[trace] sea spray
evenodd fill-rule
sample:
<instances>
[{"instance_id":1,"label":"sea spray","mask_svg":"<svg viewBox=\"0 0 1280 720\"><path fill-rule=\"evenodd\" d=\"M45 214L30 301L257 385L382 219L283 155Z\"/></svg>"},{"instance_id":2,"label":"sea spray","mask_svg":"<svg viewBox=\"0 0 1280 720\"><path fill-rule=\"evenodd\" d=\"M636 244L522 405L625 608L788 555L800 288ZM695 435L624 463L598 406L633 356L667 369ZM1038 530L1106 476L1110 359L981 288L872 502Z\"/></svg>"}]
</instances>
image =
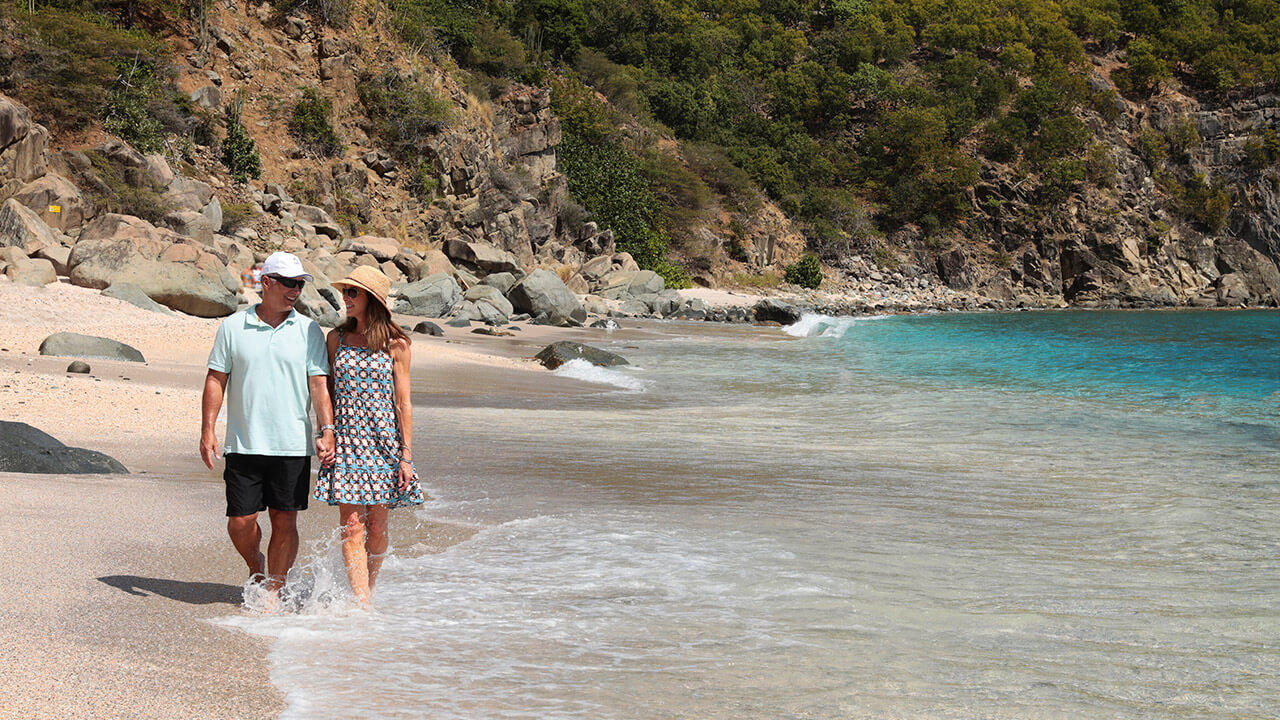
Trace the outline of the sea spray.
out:
<instances>
[{"instance_id":1,"label":"sea spray","mask_svg":"<svg viewBox=\"0 0 1280 720\"><path fill-rule=\"evenodd\" d=\"M797 322L784 328L784 332L795 337L816 337L841 338L858 323L881 318L886 316L876 316L863 318L845 317L836 317L819 314L805 313Z\"/></svg>"},{"instance_id":2,"label":"sea spray","mask_svg":"<svg viewBox=\"0 0 1280 720\"><path fill-rule=\"evenodd\" d=\"M639 393L644 391L649 384L644 380L633 376L623 371L597 366L586 360L581 358L571 360L553 372L558 375L599 384L610 385L632 393Z\"/></svg>"}]
</instances>

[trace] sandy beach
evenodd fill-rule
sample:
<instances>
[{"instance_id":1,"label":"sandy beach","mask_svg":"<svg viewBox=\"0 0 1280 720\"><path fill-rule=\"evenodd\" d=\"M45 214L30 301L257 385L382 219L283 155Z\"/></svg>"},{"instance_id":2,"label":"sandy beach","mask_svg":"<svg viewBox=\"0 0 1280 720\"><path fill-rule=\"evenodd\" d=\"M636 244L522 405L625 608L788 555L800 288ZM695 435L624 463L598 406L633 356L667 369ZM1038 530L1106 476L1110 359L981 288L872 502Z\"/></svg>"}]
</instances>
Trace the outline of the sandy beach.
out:
<instances>
[{"instance_id":1,"label":"sandy beach","mask_svg":"<svg viewBox=\"0 0 1280 720\"><path fill-rule=\"evenodd\" d=\"M64 282L37 289L0 282L0 419L29 423L69 445L104 451L129 467L130 475L47 475L0 473L13 518L0 529L9 577L0 597L0 716L4 718L274 717L285 707L268 674L268 641L208 621L240 612L242 565L225 536L220 466L207 471L198 458L200 392L208 349L220 321L149 312ZM528 358L545 344L560 338L590 340L603 331L524 326L511 337L490 337L447 326L445 338L414 335L414 378L438 407L420 432L447 421L447 405L477 395L554 395L590 387L580 381L553 375ZM62 331L109 337L139 349L146 364L90 359L91 375L67 374L70 358L40 356L37 349L45 336ZM331 529L334 519L325 507L301 515L303 541ZM442 547L466 534L442 528L426 534Z\"/></svg>"}]
</instances>

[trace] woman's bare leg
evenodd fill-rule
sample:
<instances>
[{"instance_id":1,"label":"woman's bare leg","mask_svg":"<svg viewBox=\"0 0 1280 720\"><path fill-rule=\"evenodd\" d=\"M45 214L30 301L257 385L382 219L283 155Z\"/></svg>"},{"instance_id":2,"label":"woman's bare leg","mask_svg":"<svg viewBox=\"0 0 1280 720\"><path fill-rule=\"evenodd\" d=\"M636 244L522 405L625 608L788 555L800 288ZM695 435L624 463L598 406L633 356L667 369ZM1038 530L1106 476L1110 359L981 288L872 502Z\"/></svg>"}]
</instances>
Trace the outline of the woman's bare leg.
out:
<instances>
[{"instance_id":1,"label":"woman's bare leg","mask_svg":"<svg viewBox=\"0 0 1280 720\"><path fill-rule=\"evenodd\" d=\"M365 548L367 555L367 580L370 598L374 591L377 576L382 564L389 544L388 533L388 505L370 505L367 509Z\"/></svg>"},{"instance_id":2,"label":"woman's bare leg","mask_svg":"<svg viewBox=\"0 0 1280 720\"><path fill-rule=\"evenodd\" d=\"M367 508L361 505L339 504L343 543L342 551L350 585L356 600L363 605L369 605L371 584L366 549L366 531L364 518L367 513Z\"/></svg>"}]
</instances>

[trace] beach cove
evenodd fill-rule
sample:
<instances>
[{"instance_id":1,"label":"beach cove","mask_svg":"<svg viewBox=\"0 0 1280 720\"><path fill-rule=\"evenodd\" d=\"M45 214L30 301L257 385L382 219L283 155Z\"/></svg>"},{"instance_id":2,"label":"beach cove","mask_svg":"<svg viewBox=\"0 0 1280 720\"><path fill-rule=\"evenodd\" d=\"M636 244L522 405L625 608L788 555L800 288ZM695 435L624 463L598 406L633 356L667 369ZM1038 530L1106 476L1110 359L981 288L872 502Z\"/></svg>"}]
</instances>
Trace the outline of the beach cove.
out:
<instances>
[{"instance_id":1,"label":"beach cove","mask_svg":"<svg viewBox=\"0 0 1280 720\"><path fill-rule=\"evenodd\" d=\"M415 338L415 425L426 429L414 454L435 459L423 484L434 499L410 521L400 516L376 614L353 616L330 590L332 513L316 508L304 515L301 573L313 590L298 614L268 619L237 610L239 564L222 535L220 478L197 463L198 385L214 322L111 314L153 329L131 331L149 366L95 362L95 391L112 412L93 412L59 359L31 357L43 331L92 327L110 336L108 317L31 305L31 331L5 326L3 413L45 428L69 444L105 450L135 471L126 477L2 476L40 537L5 536L31 588L6 593L3 629L18 650L3 670L36 689L37 716L122 717L144 701L156 716L330 717L342 706L370 717L641 718L1262 717L1280 701L1276 638L1277 459L1275 313L1043 313L845 318L808 317L790 330L701 323L647 323L621 334L568 330L633 361L631 369L527 370L528 338ZM162 350L181 332L192 332L187 356ZM35 552L54 548L48 570Z\"/></svg>"}]
</instances>

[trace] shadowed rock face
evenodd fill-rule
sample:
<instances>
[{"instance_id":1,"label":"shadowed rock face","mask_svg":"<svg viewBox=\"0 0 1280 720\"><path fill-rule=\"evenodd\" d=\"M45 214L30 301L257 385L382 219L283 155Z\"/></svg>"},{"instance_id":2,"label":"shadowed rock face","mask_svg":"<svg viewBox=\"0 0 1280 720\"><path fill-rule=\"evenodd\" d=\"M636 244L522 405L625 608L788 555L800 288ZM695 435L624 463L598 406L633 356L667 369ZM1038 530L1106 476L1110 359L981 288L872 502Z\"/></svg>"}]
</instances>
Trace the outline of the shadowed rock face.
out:
<instances>
[{"instance_id":1,"label":"shadowed rock face","mask_svg":"<svg viewBox=\"0 0 1280 720\"><path fill-rule=\"evenodd\" d=\"M101 474L130 472L121 463L101 452L67 446L46 433L25 423L0 421L0 472L40 473L49 474Z\"/></svg>"}]
</instances>

